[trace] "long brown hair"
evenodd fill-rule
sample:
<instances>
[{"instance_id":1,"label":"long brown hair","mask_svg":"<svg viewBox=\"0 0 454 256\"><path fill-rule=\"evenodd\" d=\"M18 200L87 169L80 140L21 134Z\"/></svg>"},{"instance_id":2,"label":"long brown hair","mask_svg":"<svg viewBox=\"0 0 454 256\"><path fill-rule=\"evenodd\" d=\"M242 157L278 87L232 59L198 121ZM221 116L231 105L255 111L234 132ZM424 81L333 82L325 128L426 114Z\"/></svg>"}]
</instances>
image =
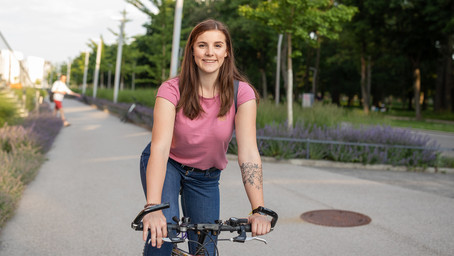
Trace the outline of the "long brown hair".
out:
<instances>
[{"instance_id":1,"label":"long brown hair","mask_svg":"<svg viewBox=\"0 0 454 256\"><path fill-rule=\"evenodd\" d=\"M241 81L248 82L245 76L241 75L236 67L234 58L232 42L230 35L226 26L220 22L210 19L202 22L195 26L191 32L186 43L179 81L180 99L177 107L177 111L182 108L184 115L192 120L198 117L203 111L202 107L199 100L199 89L200 83L198 69L193 56L193 47L199 35L207 31L213 30L217 30L223 33L226 39L227 53L228 54L219 70L216 86L218 86L221 105L218 117L226 115L233 103L234 93L233 83L234 79ZM257 91L251 86L255 93L257 101L259 98Z\"/></svg>"}]
</instances>

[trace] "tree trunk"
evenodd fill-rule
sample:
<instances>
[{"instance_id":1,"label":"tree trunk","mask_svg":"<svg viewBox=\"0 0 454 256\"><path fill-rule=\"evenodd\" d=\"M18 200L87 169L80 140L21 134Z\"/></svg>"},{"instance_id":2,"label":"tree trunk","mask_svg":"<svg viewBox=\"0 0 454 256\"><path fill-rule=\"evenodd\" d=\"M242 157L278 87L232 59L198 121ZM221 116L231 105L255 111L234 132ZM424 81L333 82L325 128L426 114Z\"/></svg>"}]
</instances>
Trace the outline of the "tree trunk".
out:
<instances>
[{"instance_id":1,"label":"tree trunk","mask_svg":"<svg viewBox=\"0 0 454 256\"><path fill-rule=\"evenodd\" d=\"M437 71L436 86L435 91L434 106L434 110L437 111L444 109L445 104L444 100L445 96L444 87L445 72L446 68L445 62L446 58L445 59L445 55L442 50L441 53L442 56L437 60Z\"/></svg>"},{"instance_id":2,"label":"tree trunk","mask_svg":"<svg viewBox=\"0 0 454 256\"><path fill-rule=\"evenodd\" d=\"M418 64L416 64L414 70L414 100L415 114L416 120L420 120L422 119L421 115L420 102L421 80L421 78L420 69Z\"/></svg>"},{"instance_id":3,"label":"tree trunk","mask_svg":"<svg viewBox=\"0 0 454 256\"><path fill-rule=\"evenodd\" d=\"M287 108L288 124L288 128L289 130L293 129L293 78L292 61L292 57L291 59L292 53L292 39L291 34L287 34L288 40L287 42L288 46L288 52L287 56L288 66L288 73L287 98Z\"/></svg>"},{"instance_id":4,"label":"tree trunk","mask_svg":"<svg viewBox=\"0 0 454 256\"><path fill-rule=\"evenodd\" d=\"M364 113L369 114L369 110L370 108L368 99L367 95L366 80L366 62L363 50L361 53L361 78L360 83L363 101L363 107Z\"/></svg>"},{"instance_id":5,"label":"tree trunk","mask_svg":"<svg viewBox=\"0 0 454 256\"><path fill-rule=\"evenodd\" d=\"M262 91L263 89L262 94L264 99L267 99L268 98L267 89L267 82L266 73L264 69L262 68L258 69L260 70L262 81Z\"/></svg>"},{"instance_id":6,"label":"tree trunk","mask_svg":"<svg viewBox=\"0 0 454 256\"><path fill-rule=\"evenodd\" d=\"M446 54L447 59L445 77L445 95L446 109L452 111L450 112L454 112L454 103L453 101L454 93L453 62L452 55L453 57L453 50L452 48L454 44L454 36L450 36L448 42L448 47L449 45L447 56Z\"/></svg>"},{"instance_id":7,"label":"tree trunk","mask_svg":"<svg viewBox=\"0 0 454 256\"><path fill-rule=\"evenodd\" d=\"M166 67L165 63L166 55L166 46L164 42L162 45L162 55L163 53L162 57L161 70L161 83L166 80Z\"/></svg>"},{"instance_id":8,"label":"tree trunk","mask_svg":"<svg viewBox=\"0 0 454 256\"><path fill-rule=\"evenodd\" d=\"M100 88L105 88L104 81L104 72L101 72L100 81Z\"/></svg>"},{"instance_id":9,"label":"tree trunk","mask_svg":"<svg viewBox=\"0 0 454 256\"><path fill-rule=\"evenodd\" d=\"M367 72L366 77L367 75L366 93L366 97L369 108L370 108L371 96L371 84L372 70L372 66L373 64L371 60L371 56L369 54L368 58L367 67Z\"/></svg>"},{"instance_id":10,"label":"tree trunk","mask_svg":"<svg viewBox=\"0 0 454 256\"><path fill-rule=\"evenodd\" d=\"M107 87L108 85L108 89L111 89L111 71L109 68L108 75L108 80L107 85L108 83Z\"/></svg>"},{"instance_id":11,"label":"tree trunk","mask_svg":"<svg viewBox=\"0 0 454 256\"><path fill-rule=\"evenodd\" d=\"M277 50L276 65L277 65L276 70L276 75L275 94L275 103L276 107L279 103L280 95L280 72L281 54L281 48L283 35L279 33Z\"/></svg>"},{"instance_id":12,"label":"tree trunk","mask_svg":"<svg viewBox=\"0 0 454 256\"><path fill-rule=\"evenodd\" d=\"M286 90L288 86L287 66L287 54L288 44L286 43L284 43L283 50L282 48L281 64L281 68L282 76L284 84L284 89ZM287 42L287 36L284 41Z\"/></svg>"},{"instance_id":13,"label":"tree trunk","mask_svg":"<svg viewBox=\"0 0 454 256\"><path fill-rule=\"evenodd\" d=\"M133 65L132 80L131 85L131 89L134 90L135 90L135 74L136 62L134 62Z\"/></svg>"},{"instance_id":14,"label":"tree trunk","mask_svg":"<svg viewBox=\"0 0 454 256\"><path fill-rule=\"evenodd\" d=\"M321 44L320 36L319 36L317 32L317 35L318 47L317 50L316 55L315 72L313 79L314 79L313 84L312 92L315 98L317 89L319 73L320 62Z\"/></svg>"}]
</instances>

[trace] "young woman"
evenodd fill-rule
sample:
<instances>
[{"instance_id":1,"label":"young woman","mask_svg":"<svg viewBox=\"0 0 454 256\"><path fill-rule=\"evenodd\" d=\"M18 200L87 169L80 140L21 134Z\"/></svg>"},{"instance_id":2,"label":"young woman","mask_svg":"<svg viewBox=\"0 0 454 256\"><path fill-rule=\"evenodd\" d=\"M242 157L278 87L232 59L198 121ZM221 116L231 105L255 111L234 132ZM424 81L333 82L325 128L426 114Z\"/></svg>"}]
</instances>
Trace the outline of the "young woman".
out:
<instances>
[{"instance_id":1,"label":"young woman","mask_svg":"<svg viewBox=\"0 0 454 256\"><path fill-rule=\"evenodd\" d=\"M235 65L230 34L223 24L214 20L207 20L194 27L187 41L181 71L178 77L168 80L161 85L158 91L154 111L154 122L152 132L152 141L143 152L141 159L141 176L147 202L146 207L168 201L172 205L168 209L150 213L143 218L144 229L143 236L145 242L144 255L169 255L173 246L169 243L163 243L162 238L167 236L166 224L174 216L179 216L178 198L181 190L181 205L184 216L189 216L192 222L214 223L219 217L220 200L219 191L219 179L221 172L227 165L226 152L235 128L238 147L238 161L242 174L243 183L252 209L264 206L262 172L262 165L256 142L256 112L258 97L257 91L239 73ZM270 221L264 216L256 214L249 217L253 235L262 235L270 232ZM237 99L237 111L234 105L234 80L239 80ZM210 255L215 255L213 245L208 248Z\"/></svg>"}]
</instances>

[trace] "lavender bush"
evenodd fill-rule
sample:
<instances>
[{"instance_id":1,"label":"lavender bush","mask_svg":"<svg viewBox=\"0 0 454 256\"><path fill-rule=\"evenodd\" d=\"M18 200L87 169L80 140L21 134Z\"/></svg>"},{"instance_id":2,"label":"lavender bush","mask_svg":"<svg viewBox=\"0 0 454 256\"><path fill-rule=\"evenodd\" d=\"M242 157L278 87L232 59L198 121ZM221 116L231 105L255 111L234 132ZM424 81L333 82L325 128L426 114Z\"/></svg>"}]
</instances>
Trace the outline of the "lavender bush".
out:
<instances>
[{"instance_id":1,"label":"lavender bush","mask_svg":"<svg viewBox=\"0 0 454 256\"><path fill-rule=\"evenodd\" d=\"M353 143L367 143L376 145L350 145L328 144L310 142L309 153L310 159L320 159L344 162L354 162L366 164L384 164L423 167L435 165L437 158L437 148L439 147L435 142L431 142L429 137L416 134L407 129L393 128L386 126L372 126L356 128L348 126L338 126L333 128L327 127L321 127L316 125L306 126L302 123L296 124L294 130L288 130L285 123L281 124L277 124L267 125L263 128L257 130L257 136L302 139L308 139L324 141L335 141ZM306 142L290 141L283 141L259 139L258 144L261 155L282 158L305 158L308 150ZM416 147L424 147L424 149L395 148L393 145ZM232 140L230 152L236 153L236 141Z\"/></svg>"},{"instance_id":2,"label":"lavender bush","mask_svg":"<svg viewBox=\"0 0 454 256\"><path fill-rule=\"evenodd\" d=\"M43 153L47 153L50 149L55 139L63 125L61 119L58 118L52 115L51 111L44 111L42 110L48 108L48 106L44 105L39 113L33 113L28 116L24 121L22 125L25 128L30 129L32 134L31 136L36 140L36 144L40 147Z\"/></svg>"},{"instance_id":3,"label":"lavender bush","mask_svg":"<svg viewBox=\"0 0 454 256\"><path fill-rule=\"evenodd\" d=\"M51 115L49 106L47 104L41 106L39 113L32 113L23 121L22 125L9 126L7 125L0 127L0 224L0 228L10 216L11 216L22 193L24 186L30 182L36 175L39 168L45 160L44 154L49 150L54 140L62 126L61 120Z\"/></svg>"}]
</instances>

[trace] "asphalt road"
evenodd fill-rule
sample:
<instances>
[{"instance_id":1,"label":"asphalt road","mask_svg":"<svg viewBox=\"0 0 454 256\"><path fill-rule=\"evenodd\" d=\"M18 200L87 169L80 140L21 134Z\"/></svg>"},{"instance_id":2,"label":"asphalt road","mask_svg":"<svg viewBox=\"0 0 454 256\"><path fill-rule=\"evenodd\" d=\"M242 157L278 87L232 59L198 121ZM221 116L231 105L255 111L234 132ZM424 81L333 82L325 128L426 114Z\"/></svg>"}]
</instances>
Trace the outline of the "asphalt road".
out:
<instances>
[{"instance_id":1,"label":"asphalt road","mask_svg":"<svg viewBox=\"0 0 454 256\"><path fill-rule=\"evenodd\" d=\"M440 147L445 149L442 153L447 156L452 157L454 157L454 133L444 132L434 131L422 130L418 130L414 129L415 133L430 137L430 139L436 142Z\"/></svg>"},{"instance_id":2,"label":"asphalt road","mask_svg":"<svg viewBox=\"0 0 454 256\"><path fill-rule=\"evenodd\" d=\"M257 242L238 244L219 242L221 255L422 255L454 255L454 224L452 216L454 209L454 174L423 173L303 166L280 162L263 162L266 206L278 212L280 217L275 230L267 236L268 245ZM121 123L117 118L73 100L65 100L66 115L72 125L62 130L35 180L27 187L15 215L0 232L0 255L16 256L23 255L141 255L142 248L141 234L130 229L130 223L145 202L139 179L139 154L150 139L150 132L134 125ZM221 178L221 218L246 216L250 209L236 161L231 159ZM302 213L321 209L338 209L357 212L368 216L373 220L369 225L347 228L314 225L299 218ZM226 238L232 234L222 234Z\"/></svg>"}]
</instances>

